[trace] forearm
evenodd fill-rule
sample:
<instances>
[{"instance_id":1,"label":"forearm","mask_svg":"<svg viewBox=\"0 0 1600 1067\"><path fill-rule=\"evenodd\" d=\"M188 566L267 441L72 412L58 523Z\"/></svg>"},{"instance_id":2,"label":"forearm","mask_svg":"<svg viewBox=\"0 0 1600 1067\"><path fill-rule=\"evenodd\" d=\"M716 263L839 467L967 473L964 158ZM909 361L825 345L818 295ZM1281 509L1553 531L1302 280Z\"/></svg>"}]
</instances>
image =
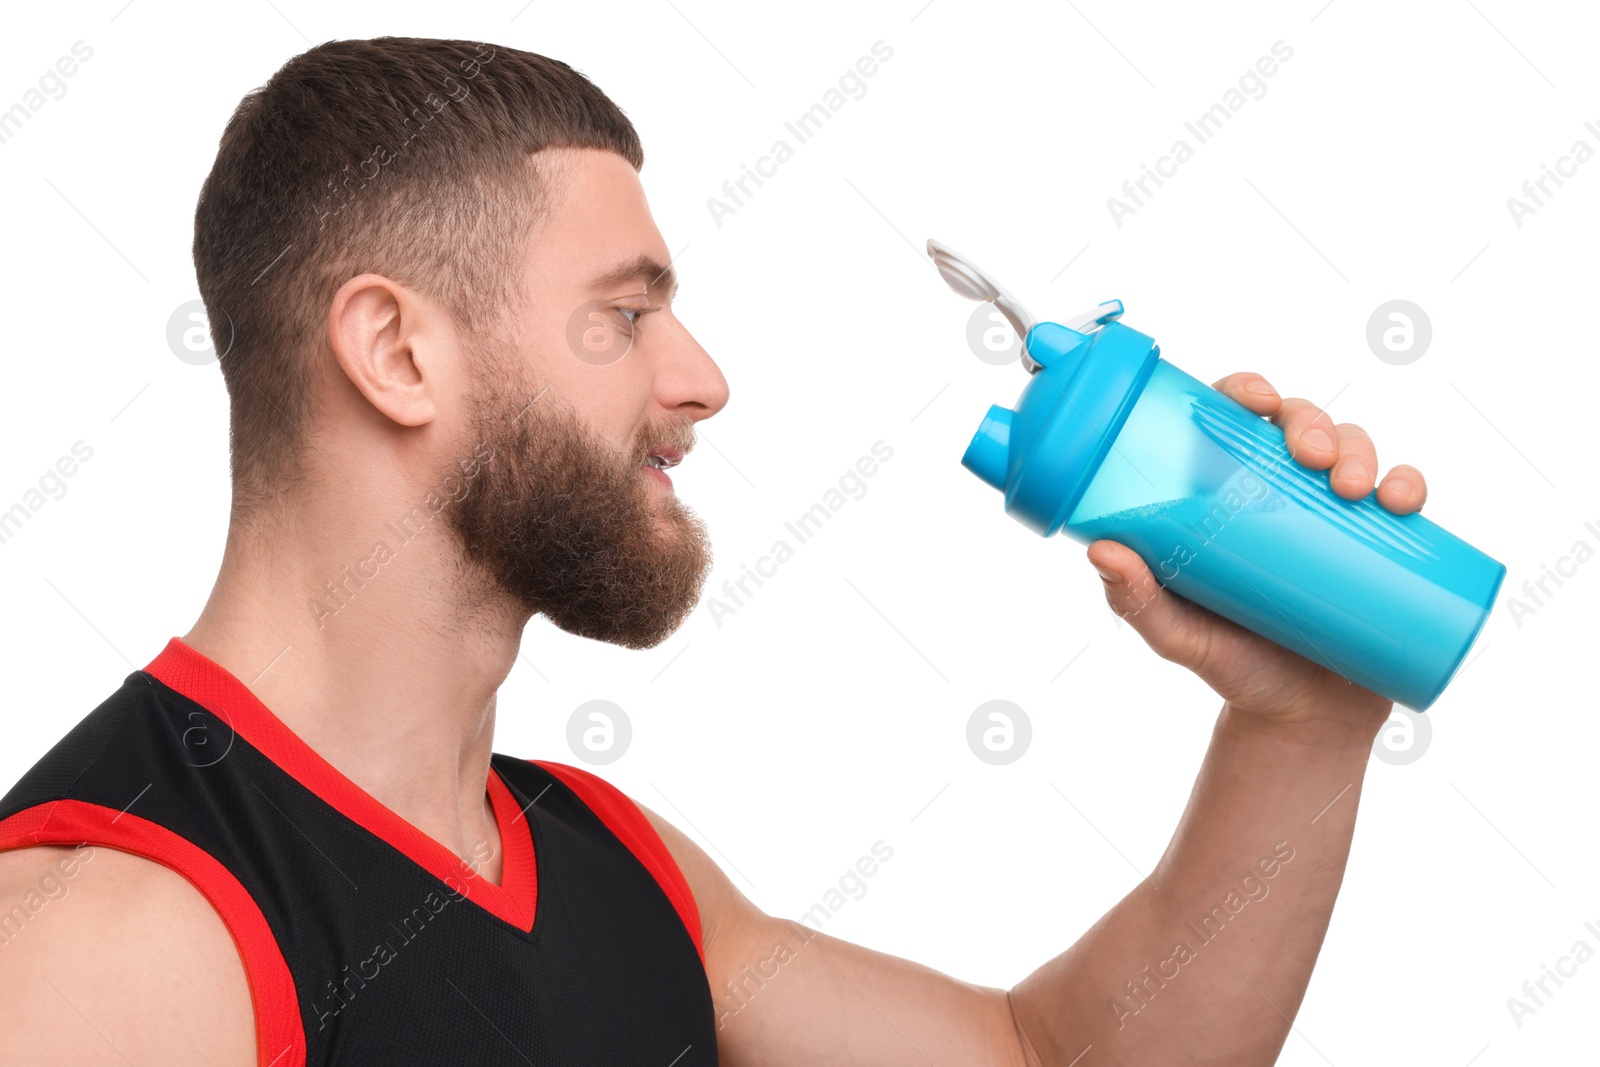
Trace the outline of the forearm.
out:
<instances>
[{"instance_id":1,"label":"forearm","mask_svg":"<svg viewBox=\"0 0 1600 1067\"><path fill-rule=\"evenodd\" d=\"M1166 852L1150 875L1068 950L1045 964L1011 991L1018 1025L1046 1065L1068 1065L1092 1044L1091 1064L1164 1063L1271 1064L1282 1047L1309 980L1345 869L1363 777L1376 727L1362 715L1329 723L1269 724L1224 707L1182 819Z\"/></svg>"}]
</instances>

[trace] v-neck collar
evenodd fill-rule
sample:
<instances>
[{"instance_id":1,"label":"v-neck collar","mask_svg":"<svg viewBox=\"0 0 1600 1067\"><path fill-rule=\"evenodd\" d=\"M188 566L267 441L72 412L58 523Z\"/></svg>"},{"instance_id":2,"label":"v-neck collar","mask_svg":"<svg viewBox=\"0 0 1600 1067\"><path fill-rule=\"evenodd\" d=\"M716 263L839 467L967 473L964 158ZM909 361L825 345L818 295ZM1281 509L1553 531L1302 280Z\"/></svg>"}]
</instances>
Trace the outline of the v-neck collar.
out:
<instances>
[{"instance_id":1,"label":"v-neck collar","mask_svg":"<svg viewBox=\"0 0 1600 1067\"><path fill-rule=\"evenodd\" d=\"M532 930L537 900L537 869L531 832L520 806L497 771L491 766L486 784L502 843L502 877L499 886L478 875L474 867L376 799L322 757L261 702L247 686L229 671L174 636L144 671L219 717L237 734L320 799L403 854L457 893L525 933Z\"/></svg>"}]
</instances>

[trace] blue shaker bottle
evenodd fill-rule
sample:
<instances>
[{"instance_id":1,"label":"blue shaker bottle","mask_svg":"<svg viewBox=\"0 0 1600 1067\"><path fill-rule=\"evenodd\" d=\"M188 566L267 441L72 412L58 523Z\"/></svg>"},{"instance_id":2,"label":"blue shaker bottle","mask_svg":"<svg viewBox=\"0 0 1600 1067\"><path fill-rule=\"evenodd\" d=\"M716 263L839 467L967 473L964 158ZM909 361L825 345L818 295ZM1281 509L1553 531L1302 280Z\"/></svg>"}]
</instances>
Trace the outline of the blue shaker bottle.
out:
<instances>
[{"instance_id":1,"label":"blue shaker bottle","mask_svg":"<svg viewBox=\"0 0 1600 1067\"><path fill-rule=\"evenodd\" d=\"M1417 513L1399 517L1377 504L1375 492L1353 502L1334 494L1326 471L1307 470L1290 456L1281 429L1161 358L1152 338L1121 324L1122 303L1111 300L1091 322L1075 321L1082 331L1043 321L1026 332L1024 364L1033 371L1015 410L992 406L963 456L963 465L1004 494L1006 512L1043 537L1062 532L1079 542L1113 539L1137 551L1164 587L1391 700L1420 711L1430 707L1454 675L1487 618L1506 572L1505 566Z\"/></svg>"}]
</instances>

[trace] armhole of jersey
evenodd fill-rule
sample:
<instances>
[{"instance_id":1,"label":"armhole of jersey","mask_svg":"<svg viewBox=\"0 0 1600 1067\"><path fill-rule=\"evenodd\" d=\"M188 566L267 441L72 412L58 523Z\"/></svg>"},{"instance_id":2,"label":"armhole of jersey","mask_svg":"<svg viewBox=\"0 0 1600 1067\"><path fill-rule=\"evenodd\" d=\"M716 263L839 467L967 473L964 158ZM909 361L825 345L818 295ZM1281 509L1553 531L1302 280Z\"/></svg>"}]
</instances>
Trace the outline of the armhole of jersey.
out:
<instances>
[{"instance_id":1,"label":"armhole of jersey","mask_svg":"<svg viewBox=\"0 0 1600 1067\"><path fill-rule=\"evenodd\" d=\"M302 1019L292 975L266 919L247 890L221 862L185 838L160 825L130 814L80 800L59 800L42 803L0 820L0 851L39 845L91 845L131 853L162 864L185 878L205 896L229 930L243 963L253 1003L258 1067L304 1067L307 1051Z\"/></svg>"},{"instance_id":2,"label":"armhole of jersey","mask_svg":"<svg viewBox=\"0 0 1600 1067\"><path fill-rule=\"evenodd\" d=\"M691 890L678 865L659 834L630 797L603 779L580 768L542 760L529 760L556 777L571 790L640 861L654 878L675 907L704 965L704 954L700 916Z\"/></svg>"}]
</instances>

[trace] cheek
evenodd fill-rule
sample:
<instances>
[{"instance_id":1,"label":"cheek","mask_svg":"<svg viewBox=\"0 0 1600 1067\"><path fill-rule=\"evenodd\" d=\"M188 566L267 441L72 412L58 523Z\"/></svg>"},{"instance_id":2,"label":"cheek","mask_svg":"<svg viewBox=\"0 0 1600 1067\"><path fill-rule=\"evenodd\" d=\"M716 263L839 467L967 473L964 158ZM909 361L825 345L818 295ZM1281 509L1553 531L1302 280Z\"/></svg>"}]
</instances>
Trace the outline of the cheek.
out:
<instances>
[{"instance_id":1,"label":"cheek","mask_svg":"<svg viewBox=\"0 0 1600 1067\"><path fill-rule=\"evenodd\" d=\"M606 351L608 317L593 317L581 311L573 316L539 315L520 324L524 347L517 357L527 385L528 400L548 389L536 403L555 402L573 412L589 433L623 449L631 447L643 422L652 392L652 374L648 359L624 339L625 349ZM587 341L598 339L599 350L587 343L584 332L596 331ZM527 339L534 337L540 340L529 346Z\"/></svg>"},{"instance_id":2,"label":"cheek","mask_svg":"<svg viewBox=\"0 0 1600 1067\"><path fill-rule=\"evenodd\" d=\"M625 448L632 446L645 421L645 412L650 400L650 383L637 374L614 374L606 378L589 398L590 408L579 406L579 410L609 440Z\"/></svg>"},{"instance_id":3,"label":"cheek","mask_svg":"<svg viewBox=\"0 0 1600 1067\"><path fill-rule=\"evenodd\" d=\"M650 393L648 383L637 370L626 367L627 358L603 369L579 365L578 371L563 375L559 381L551 380L551 394L559 393L591 434L622 450L632 449L643 423Z\"/></svg>"}]
</instances>

